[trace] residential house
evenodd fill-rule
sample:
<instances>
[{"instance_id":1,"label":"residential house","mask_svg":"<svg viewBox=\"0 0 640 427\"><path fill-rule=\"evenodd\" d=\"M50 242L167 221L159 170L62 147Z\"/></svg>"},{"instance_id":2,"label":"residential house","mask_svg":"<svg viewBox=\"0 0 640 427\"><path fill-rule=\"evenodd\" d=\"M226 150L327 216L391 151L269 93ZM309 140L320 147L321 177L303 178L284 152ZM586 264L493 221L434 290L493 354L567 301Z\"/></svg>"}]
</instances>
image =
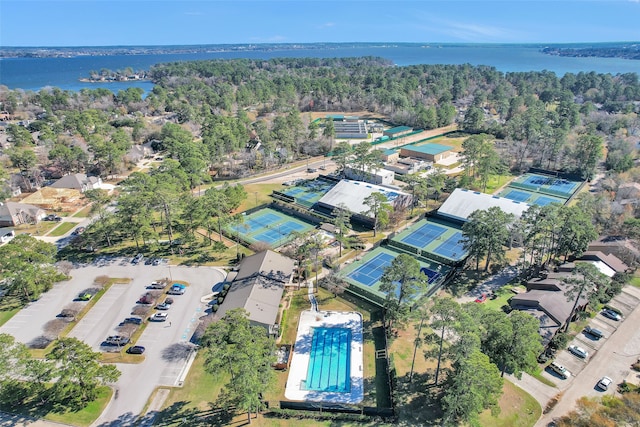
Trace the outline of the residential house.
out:
<instances>
[{"instance_id":1,"label":"residential house","mask_svg":"<svg viewBox=\"0 0 640 427\"><path fill-rule=\"evenodd\" d=\"M73 189L81 191L79 192L84 192L88 190L100 188L102 181L100 177L92 176L88 177L87 175L80 173L75 173L77 174L66 175L56 181L49 187L56 188Z\"/></svg>"},{"instance_id":2,"label":"residential house","mask_svg":"<svg viewBox=\"0 0 640 427\"><path fill-rule=\"evenodd\" d=\"M0 227L11 227L23 224L35 223L46 217L46 212L42 209L36 206L29 204L13 202L5 202L4 204L0 204Z\"/></svg>"}]
</instances>

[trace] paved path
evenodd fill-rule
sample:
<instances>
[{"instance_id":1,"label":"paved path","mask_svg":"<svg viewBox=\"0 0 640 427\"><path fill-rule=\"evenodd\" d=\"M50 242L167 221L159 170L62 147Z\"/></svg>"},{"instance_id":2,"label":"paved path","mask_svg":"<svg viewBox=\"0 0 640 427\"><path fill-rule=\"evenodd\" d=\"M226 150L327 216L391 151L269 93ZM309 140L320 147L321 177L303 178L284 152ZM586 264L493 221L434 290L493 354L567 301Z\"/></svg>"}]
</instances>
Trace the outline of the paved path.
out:
<instances>
[{"instance_id":1,"label":"paved path","mask_svg":"<svg viewBox=\"0 0 640 427\"><path fill-rule=\"evenodd\" d=\"M498 289L516 278L518 274L517 268L513 266L508 266L500 271L500 272L487 278L484 282L476 286L471 290L455 300L460 304L473 301L484 293L488 294Z\"/></svg>"}]
</instances>

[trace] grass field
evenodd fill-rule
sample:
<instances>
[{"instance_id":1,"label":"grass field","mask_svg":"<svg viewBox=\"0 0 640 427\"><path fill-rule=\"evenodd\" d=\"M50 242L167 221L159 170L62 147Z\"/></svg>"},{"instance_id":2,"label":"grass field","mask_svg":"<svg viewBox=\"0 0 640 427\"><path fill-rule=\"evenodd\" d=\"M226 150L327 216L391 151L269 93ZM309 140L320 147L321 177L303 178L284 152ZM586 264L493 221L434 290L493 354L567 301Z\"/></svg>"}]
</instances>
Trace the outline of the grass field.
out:
<instances>
[{"instance_id":1,"label":"grass field","mask_svg":"<svg viewBox=\"0 0 640 427\"><path fill-rule=\"evenodd\" d=\"M91 425L100 415L103 412L111 398L112 390L109 386L100 386L97 391L98 397L81 410L68 412L54 412L50 406L40 406L38 402L26 402L21 406L17 408L1 408L10 413L23 415L34 419L43 418L47 420L72 426L87 427ZM29 424L28 421L25 425Z\"/></svg>"},{"instance_id":2,"label":"grass field","mask_svg":"<svg viewBox=\"0 0 640 427\"><path fill-rule=\"evenodd\" d=\"M63 222L57 227L49 233L49 236L55 237L59 237L62 236L68 232L78 224L73 222Z\"/></svg>"},{"instance_id":3,"label":"grass field","mask_svg":"<svg viewBox=\"0 0 640 427\"><path fill-rule=\"evenodd\" d=\"M499 415L495 417L491 415L490 411L486 411L480 414L480 425L487 427L514 427L512 426L524 427L533 426L541 415L542 409L537 401L523 390L505 379L503 387L503 395L499 402L501 411Z\"/></svg>"}]
</instances>

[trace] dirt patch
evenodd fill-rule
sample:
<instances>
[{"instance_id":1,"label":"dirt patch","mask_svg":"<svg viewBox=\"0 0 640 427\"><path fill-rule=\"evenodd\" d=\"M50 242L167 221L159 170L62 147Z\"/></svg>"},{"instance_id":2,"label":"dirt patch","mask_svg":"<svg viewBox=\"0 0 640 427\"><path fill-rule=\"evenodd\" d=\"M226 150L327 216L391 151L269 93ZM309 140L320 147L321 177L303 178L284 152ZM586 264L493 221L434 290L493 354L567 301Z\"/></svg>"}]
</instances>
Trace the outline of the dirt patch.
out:
<instances>
[{"instance_id":1,"label":"dirt patch","mask_svg":"<svg viewBox=\"0 0 640 427\"><path fill-rule=\"evenodd\" d=\"M53 210L59 212L75 212L88 204L88 201L79 190L45 187L30 195L24 198L22 202L38 206L46 210Z\"/></svg>"}]
</instances>

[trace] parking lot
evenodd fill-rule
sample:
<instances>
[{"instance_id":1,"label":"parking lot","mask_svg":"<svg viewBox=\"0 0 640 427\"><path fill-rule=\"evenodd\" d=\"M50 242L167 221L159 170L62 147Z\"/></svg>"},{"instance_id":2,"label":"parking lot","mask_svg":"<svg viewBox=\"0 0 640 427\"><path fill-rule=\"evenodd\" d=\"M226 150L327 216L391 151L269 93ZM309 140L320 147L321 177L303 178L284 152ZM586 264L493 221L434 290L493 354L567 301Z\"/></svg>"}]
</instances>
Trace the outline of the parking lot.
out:
<instances>
[{"instance_id":1,"label":"parking lot","mask_svg":"<svg viewBox=\"0 0 640 427\"><path fill-rule=\"evenodd\" d=\"M20 342L26 343L43 334L42 325L53 319L85 289L91 287L95 278L104 275L114 278L129 279L112 285L99 300L68 334L87 343L96 351L106 349L102 344L107 336L120 334L115 330L126 317L131 317L131 312L152 281L168 277L188 284L184 295L173 295L174 303L167 312L168 317L166 322L149 322L136 344L146 347L142 364L116 364L123 374L115 385L117 396L102 415L98 424L117 422L123 415L134 416L140 413L155 387L161 385L172 386L179 385L180 378L185 369L187 359L171 357L170 350L174 346L188 342L207 306L201 302L202 297L211 293L213 285L223 280L226 274L220 269L209 267L182 267L163 264L158 266L139 264L133 266L130 259L115 258L101 260L93 264L80 267L69 272L73 279L58 284L41 298L21 311L0 328L0 332L10 333ZM114 363L118 356L114 353Z\"/></svg>"},{"instance_id":2,"label":"parking lot","mask_svg":"<svg viewBox=\"0 0 640 427\"><path fill-rule=\"evenodd\" d=\"M590 327L600 330L604 333L604 338L598 339L584 331L577 335L568 345L575 345L587 350L589 356L585 359L579 358L568 350L558 351L555 361L569 370L573 376L569 379L565 380L555 373L547 369L543 371L543 375L555 383L558 388L562 390L568 388L573 380L587 365L591 359L595 357L599 350L606 345L607 341L617 330L621 324L621 321L617 321L607 318L599 313L588 323ZM618 309L623 313L623 322L640 301L639 297L628 292L623 292L613 298L609 305Z\"/></svg>"},{"instance_id":3,"label":"parking lot","mask_svg":"<svg viewBox=\"0 0 640 427\"><path fill-rule=\"evenodd\" d=\"M640 330L636 326L640 319L640 310L636 305L640 300L640 289L630 286L626 286L621 293L612 300L609 305L621 310L623 314L622 321L615 321L598 314L590 322L590 326L600 329L606 336L598 341L587 337L583 334L579 334L569 345L578 345L588 350L589 355L586 360L580 359L565 350L558 353L556 359L557 363L564 365L572 374L571 379L563 380L558 376L547 371L542 372L544 376L556 384L556 390L546 386L548 398L562 391L562 397L552 411L542 416L535 425L539 427L545 426L556 417L562 415L575 408L575 401L582 396L593 397L599 397L605 394L615 394L617 387L631 372L631 366L640 356ZM609 376L613 381L613 385L606 391L601 390L596 387L597 382L604 376Z\"/></svg>"}]
</instances>

